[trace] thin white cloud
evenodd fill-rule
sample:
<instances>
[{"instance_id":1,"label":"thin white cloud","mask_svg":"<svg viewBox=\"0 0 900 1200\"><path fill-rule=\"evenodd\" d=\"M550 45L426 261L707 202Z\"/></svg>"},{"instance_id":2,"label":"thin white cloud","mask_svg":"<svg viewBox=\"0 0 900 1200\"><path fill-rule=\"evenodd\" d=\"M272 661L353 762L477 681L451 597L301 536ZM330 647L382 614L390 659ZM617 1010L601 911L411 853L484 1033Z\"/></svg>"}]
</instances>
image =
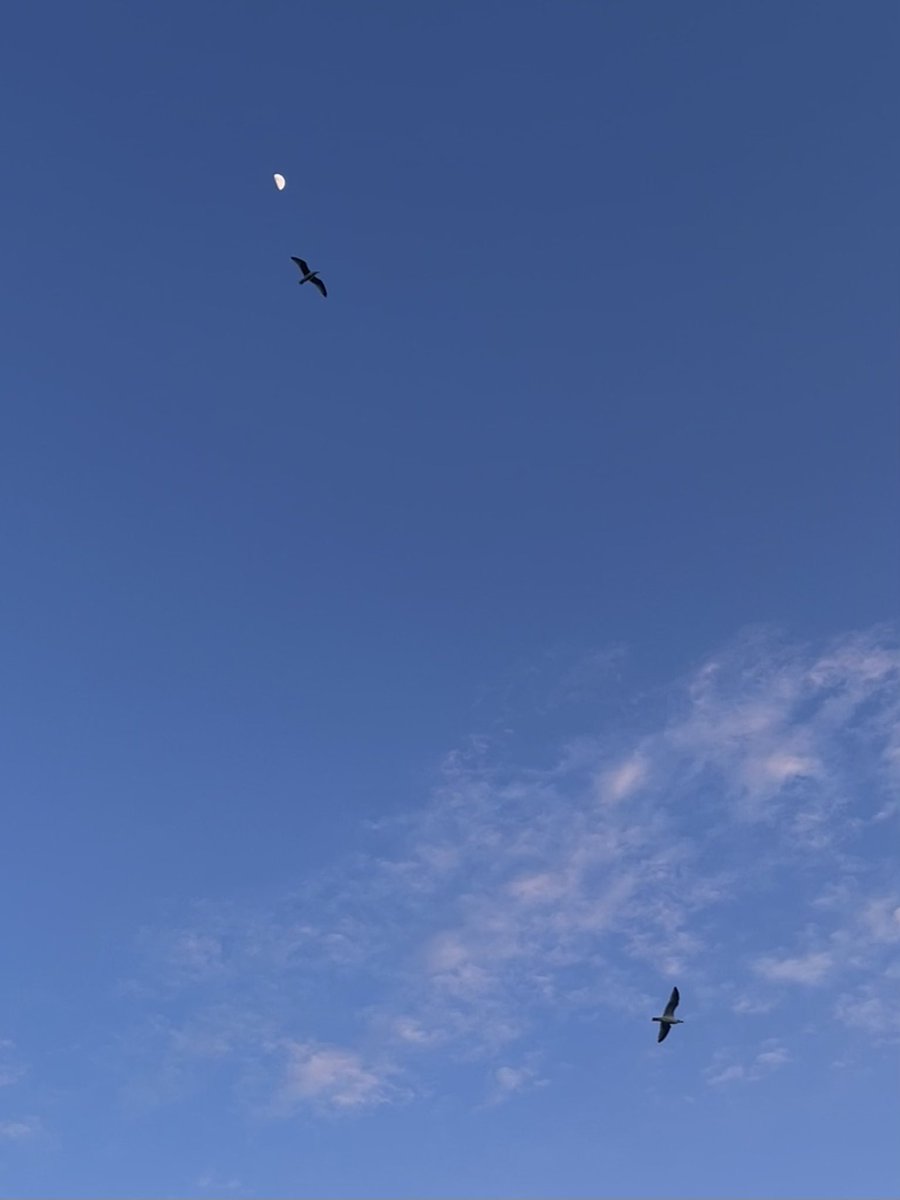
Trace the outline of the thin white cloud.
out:
<instances>
[{"instance_id":1,"label":"thin white cloud","mask_svg":"<svg viewBox=\"0 0 900 1200\"><path fill-rule=\"evenodd\" d=\"M241 1180L234 1176L220 1175L213 1171L206 1171L196 1179L194 1186L201 1191L209 1191L221 1193L239 1191L243 1186Z\"/></svg>"},{"instance_id":2,"label":"thin white cloud","mask_svg":"<svg viewBox=\"0 0 900 1200\"><path fill-rule=\"evenodd\" d=\"M733 1064L729 1066L715 1069L711 1073L707 1075L707 1082L712 1086L717 1086L734 1082L747 1080L746 1068L738 1064Z\"/></svg>"},{"instance_id":3,"label":"thin white cloud","mask_svg":"<svg viewBox=\"0 0 900 1200\"><path fill-rule=\"evenodd\" d=\"M0 1087L10 1086L19 1082L27 1072L27 1068L19 1061L16 1051L15 1043L10 1039L0 1039Z\"/></svg>"},{"instance_id":4,"label":"thin white cloud","mask_svg":"<svg viewBox=\"0 0 900 1200\"><path fill-rule=\"evenodd\" d=\"M636 791L645 780L648 772L648 764L640 754L635 754L601 775L598 786L601 799L608 803L617 803L625 799Z\"/></svg>"},{"instance_id":5,"label":"thin white cloud","mask_svg":"<svg viewBox=\"0 0 900 1200\"><path fill-rule=\"evenodd\" d=\"M863 1032L878 1041L893 1042L900 1040L900 1007L897 1003L897 978L860 985L855 991L843 994L838 1000L835 1009L835 1016L837 1020L850 1027Z\"/></svg>"},{"instance_id":6,"label":"thin white cloud","mask_svg":"<svg viewBox=\"0 0 900 1200\"><path fill-rule=\"evenodd\" d=\"M792 1056L784 1046L776 1039L767 1039L749 1060L737 1061L727 1052L719 1052L705 1072L706 1081L710 1086L717 1087L730 1084L759 1082L791 1061Z\"/></svg>"},{"instance_id":7,"label":"thin white cloud","mask_svg":"<svg viewBox=\"0 0 900 1200\"><path fill-rule=\"evenodd\" d=\"M425 1047L432 1046L441 1040L441 1034L437 1031L427 1029L421 1020L403 1016L398 1016L391 1021L391 1031L396 1039L408 1046Z\"/></svg>"},{"instance_id":8,"label":"thin white cloud","mask_svg":"<svg viewBox=\"0 0 900 1200\"><path fill-rule=\"evenodd\" d=\"M556 1019L605 1009L643 1021L661 983L688 978L694 1004L723 1002L739 1012L761 1014L785 1003L793 985L813 988L827 981L857 1002L843 1021L864 1032L882 1028L881 994L864 990L885 971L900 928L900 904L890 888L892 863L879 822L892 794L886 767L900 704L900 654L887 634L878 632L839 639L820 653L757 633L742 638L649 702L639 727L609 727L565 741L539 765L509 762L506 739L478 736L446 758L431 796L419 811L371 824L372 850L332 866L273 904L248 913L203 904L177 931L144 937L149 962L140 984L180 996L180 1022L159 1022L170 1062L265 1058L273 1042L289 1048L285 1070L269 1087L286 1107L358 1110L398 1097L394 1067L426 1071L429 1058L487 1058L493 1071L516 1068L550 1010ZM328 1011L341 997L357 1021L359 1049L332 1046L315 1021L290 1014ZM751 1061L717 1063L718 1082L753 1077L779 1065L780 1047L763 1047ZM765 922L751 919L761 904L770 907ZM833 1015L816 993L820 1019ZM368 1006L357 1011L361 986Z\"/></svg>"},{"instance_id":9,"label":"thin white cloud","mask_svg":"<svg viewBox=\"0 0 900 1200\"><path fill-rule=\"evenodd\" d=\"M488 1106L494 1106L505 1102L514 1096L545 1086L548 1081L540 1076L535 1068L529 1065L512 1066L506 1063L496 1068L492 1073L487 1102Z\"/></svg>"},{"instance_id":10,"label":"thin white cloud","mask_svg":"<svg viewBox=\"0 0 900 1200\"><path fill-rule=\"evenodd\" d=\"M813 986L823 983L833 968L834 962L832 955L824 951L810 953L804 956L783 958L765 957L758 959L753 966L759 975L770 981Z\"/></svg>"},{"instance_id":11,"label":"thin white cloud","mask_svg":"<svg viewBox=\"0 0 900 1200\"><path fill-rule=\"evenodd\" d=\"M0 1140L15 1142L31 1140L39 1136L43 1131L43 1125L39 1118L32 1115L21 1119L0 1121Z\"/></svg>"},{"instance_id":12,"label":"thin white cloud","mask_svg":"<svg viewBox=\"0 0 900 1200\"><path fill-rule=\"evenodd\" d=\"M761 1015L772 1011L775 1003L770 999L765 999L744 995L734 1002L732 1006L732 1011L740 1015L751 1015L749 1016Z\"/></svg>"},{"instance_id":13,"label":"thin white cloud","mask_svg":"<svg viewBox=\"0 0 900 1200\"><path fill-rule=\"evenodd\" d=\"M338 1046L293 1042L286 1046L287 1063L277 1099L280 1106L292 1108L301 1102L338 1111L350 1111L381 1104L392 1098L396 1091L386 1071L365 1063L357 1052Z\"/></svg>"},{"instance_id":14,"label":"thin white cloud","mask_svg":"<svg viewBox=\"0 0 900 1200\"><path fill-rule=\"evenodd\" d=\"M868 903L863 914L863 922L870 936L878 943L891 943L900 941L900 896L889 896L874 899Z\"/></svg>"},{"instance_id":15,"label":"thin white cloud","mask_svg":"<svg viewBox=\"0 0 900 1200\"><path fill-rule=\"evenodd\" d=\"M820 764L811 756L799 754L783 747L771 753L764 761L762 767L764 774L778 785L783 785L794 779L816 776L820 769Z\"/></svg>"}]
</instances>

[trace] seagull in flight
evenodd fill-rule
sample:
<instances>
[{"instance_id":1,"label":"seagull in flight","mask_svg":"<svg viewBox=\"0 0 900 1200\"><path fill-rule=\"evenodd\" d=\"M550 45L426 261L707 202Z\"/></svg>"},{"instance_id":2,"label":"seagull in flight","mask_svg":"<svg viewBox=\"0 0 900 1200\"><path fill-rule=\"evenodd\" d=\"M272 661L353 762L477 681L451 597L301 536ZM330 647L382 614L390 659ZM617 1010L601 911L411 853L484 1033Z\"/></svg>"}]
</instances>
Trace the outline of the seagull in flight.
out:
<instances>
[{"instance_id":1,"label":"seagull in flight","mask_svg":"<svg viewBox=\"0 0 900 1200\"><path fill-rule=\"evenodd\" d=\"M657 1040L659 1044L666 1038L672 1026L684 1022L680 1019L675 1018L674 1014L680 1000L679 992L677 987L673 987L672 993L666 1006L663 1015L651 1018L655 1022L659 1022L660 1026Z\"/></svg>"},{"instance_id":2,"label":"seagull in flight","mask_svg":"<svg viewBox=\"0 0 900 1200\"><path fill-rule=\"evenodd\" d=\"M310 271L307 263L303 260L295 256L291 256L292 261L296 264L303 276L299 281L300 286L310 281L319 291L323 297L327 297L327 291L323 282L319 277L317 271Z\"/></svg>"}]
</instances>

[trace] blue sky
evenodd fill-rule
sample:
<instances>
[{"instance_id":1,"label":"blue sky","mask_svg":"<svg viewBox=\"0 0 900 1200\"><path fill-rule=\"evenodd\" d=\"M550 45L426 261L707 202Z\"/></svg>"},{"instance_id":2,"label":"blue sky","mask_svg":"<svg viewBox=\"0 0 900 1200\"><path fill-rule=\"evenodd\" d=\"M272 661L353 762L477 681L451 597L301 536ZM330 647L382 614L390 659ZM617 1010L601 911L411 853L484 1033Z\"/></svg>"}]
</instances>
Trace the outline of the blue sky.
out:
<instances>
[{"instance_id":1,"label":"blue sky","mask_svg":"<svg viewBox=\"0 0 900 1200\"><path fill-rule=\"evenodd\" d=\"M900 651L897 640L897 319L896 6L886 3L290 3L130 6L55 1L11 10L0 54L4 162L0 473L3 859L0 888L6 986L0 993L0 1191L23 1196L879 1196L895 1188L900 908L896 871ZM650 1021L677 982L684 1024L659 1048ZM330 297L297 288L292 253L321 269Z\"/></svg>"}]
</instances>

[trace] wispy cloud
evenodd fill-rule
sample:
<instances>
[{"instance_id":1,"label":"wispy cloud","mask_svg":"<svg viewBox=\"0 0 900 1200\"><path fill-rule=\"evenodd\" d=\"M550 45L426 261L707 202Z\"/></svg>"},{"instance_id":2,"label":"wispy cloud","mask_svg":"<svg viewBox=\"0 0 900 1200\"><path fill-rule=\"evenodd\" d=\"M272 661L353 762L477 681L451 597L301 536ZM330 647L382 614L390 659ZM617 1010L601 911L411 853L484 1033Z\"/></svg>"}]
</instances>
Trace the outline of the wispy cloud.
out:
<instances>
[{"instance_id":1,"label":"wispy cloud","mask_svg":"<svg viewBox=\"0 0 900 1200\"><path fill-rule=\"evenodd\" d=\"M27 1069L23 1063L19 1060L14 1042L10 1039L0 1039L0 1087L10 1086L20 1081L26 1073Z\"/></svg>"},{"instance_id":2,"label":"wispy cloud","mask_svg":"<svg viewBox=\"0 0 900 1200\"><path fill-rule=\"evenodd\" d=\"M389 1070L364 1061L356 1052L338 1046L291 1042L285 1046L287 1060L283 1078L276 1096L276 1107L289 1111L302 1102L337 1110L356 1110L384 1103L400 1094L391 1079Z\"/></svg>"},{"instance_id":3,"label":"wispy cloud","mask_svg":"<svg viewBox=\"0 0 900 1200\"><path fill-rule=\"evenodd\" d=\"M639 788L646 778L648 771L648 766L644 757L639 754L635 754L601 775L599 782L599 790L602 799L608 802L618 802L625 799Z\"/></svg>"},{"instance_id":4,"label":"wispy cloud","mask_svg":"<svg viewBox=\"0 0 900 1200\"><path fill-rule=\"evenodd\" d=\"M516 1066L503 1064L492 1070L487 1102L488 1106L494 1106L505 1102L513 1097L546 1085L548 1081L542 1078L534 1066L524 1064Z\"/></svg>"},{"instance_id":5,"label":"wispy cloud","mask_svg":"<svg viewBox=\"0 0 900 1200\"><path fill-rule=\"evenodd\" d=\"M732 1011L740 1015L756 1016L771 1012L776 1002L772 999L749 995L741 995L732 1005Z\"/></svg>"},{"instance_id":6,"label":"wispy cloud","mask_svg":"<svg viewBox=\"0 0 900 1200\"><path fill-rule=\"evenodd\" d=\"M749 1060L739 1061L728 1051L719 1052L704 1073L708 1084L715 1087L729 1084L758 1082L791 1061L791 1053L776 1039L765 1040Z\"/></svg>"},{"instance_id":7,"label":"wispy cloud","mask_svg":"<svg viewBox=\"0 0 900 1200\"><path fill-rule=\"evenodd\" d=\"M879 943L900 943L900 897L894 895L875 898L866 905L862 915L862 921L872 939Z\"/></svg>"},{"instance_id":8,"label":"wispy cloud","mask_svg":"<svg viewBox=\"0 0 900 1200\"><path fill-rule=\"evenodd\" d=\"M838 1020L869 1035L878 1041L900 1041L900 1008L897 1003L898 984L900 984L900 970L880 984L864 983L852 992L848 992L839 997L835 1009L835 1015Z\"/></svg>"},{"instance_id":9,"label":"wispy cloud","mask_svg":"<svg viewBox=\"0 0 900 1200\"><path fill-rule=\"evenodd\" d=\"M220 1175L213 1171L206 1171L197 1178L194 1186L201 1191L223 1193L240 1191L243 1186L240 1180L234 1176Z\"/></svg>"},{"instance_id":10,"label":"wispy cloud","mask_svg":"<svg viewBox=\"0 0 900 1200\"><path fill-rule=\"evenodd\" d=\"M19 1119L0 1121L0 1140L15 1142L31 1140L39 1136L44 1131L40 1119L34 1116L28 1116Z\"/></svg>"},{"instance_id":11,"label":"wispy cloud","mask_svg":"<svg viewBox=\"0 0 900 1200\"><path fill-rule=\"evenodd\" d=\"M814 986L824 982L834 966L834 960L830 953L819 951L799 957L787 957L779 959L774 957L762 957L754 963L754 969L766 979L771 981Z\"/></svg>"},{"instance_id":12,"label":"wispy cloud","mask_svg":"<svg viewBox=\"0 0 900 1200\"><path fill-rule=\"evenodd\" d=\"M171 1061L272 1059L272 1045L281 1046L282 1064L266 1085L282 1107L359 1111L408 1093L398 1082L443 1057L488 1059L498 1096L519 1078L510 1047L533 1048L546 1013L580 1019L595 1007L635 1015L655 1011L659 982L689 974L694 995L748 1014L769 1012L797 987L832 983L847 996L843 1020L869 1031L882 1026L881 992L868 992L894 959L900 927L884 830L896 761L895 722L900 709L900 654L890 635L879 631L839 639L818 652L755 631L699 665L689 676L645 700L640 721L609 722L561 742L538 762L510 762L506 735L479 736L446 757L423 808L374 826L370 851L335 865L256 912L202 903L173 930L143 934L144 971L134 974L135 1000L156 994L160 1012L178 997L177 1015L157 1018ZM782 1049L769 1046L749 1062L725 1061L717 1074L750 1079L775 1066ZM341 1037L327 1031L336 1002L344 1005ZM835 1015L822 996L821 1019Z\"/></svg>"}]
</instances>

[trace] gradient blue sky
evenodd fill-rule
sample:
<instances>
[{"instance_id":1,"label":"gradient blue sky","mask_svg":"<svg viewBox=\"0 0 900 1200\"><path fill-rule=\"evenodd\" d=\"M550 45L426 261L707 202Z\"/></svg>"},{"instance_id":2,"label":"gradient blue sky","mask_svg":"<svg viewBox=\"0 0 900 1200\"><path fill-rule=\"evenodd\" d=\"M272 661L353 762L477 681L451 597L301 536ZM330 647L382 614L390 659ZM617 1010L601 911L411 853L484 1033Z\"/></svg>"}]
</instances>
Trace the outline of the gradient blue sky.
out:
<instances>
[{"instance_id":1,"label":"gradient blue sky","mask_svg":"<svg viewBox=\"0 0 900 1200\"><path fill-rule=\"evenodd\" d=\"M896 868L900 654L896 640L897 380L897 7L892 3L208 2L154 5L52 2L10 8L0 49L3 251L0 472L4 987L0 993L0 1191L21 1196L871 1197L895 1192L900 905ZM660 1048L650 1022L677 981L686 1023ZM291 253L322 269L330 297L297 288Z\"/></svg>"}]
</instances>

